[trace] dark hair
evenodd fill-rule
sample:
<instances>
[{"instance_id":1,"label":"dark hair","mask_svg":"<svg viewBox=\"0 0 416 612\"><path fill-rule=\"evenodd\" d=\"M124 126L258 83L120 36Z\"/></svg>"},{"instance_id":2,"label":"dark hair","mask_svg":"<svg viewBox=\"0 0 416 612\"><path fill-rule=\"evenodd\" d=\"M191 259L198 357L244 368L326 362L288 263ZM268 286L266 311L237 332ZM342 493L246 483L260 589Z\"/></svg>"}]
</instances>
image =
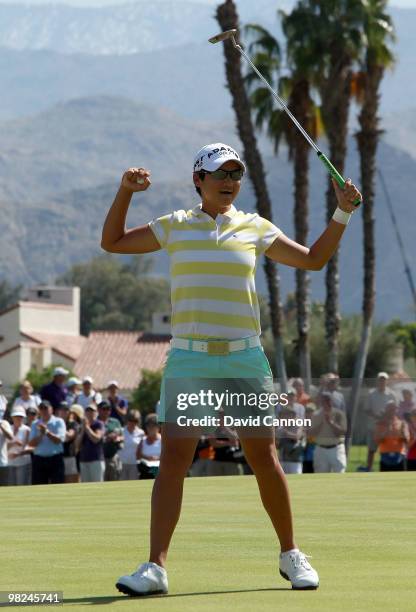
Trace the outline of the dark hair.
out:
<instances>
[{"instance_id":1,"label":"dark hair","mask_svg":"<svg viewBox=\"0 0 416 612\"><path fill-rule=\"evenodd\" d=\"M205 176L205 173L202 171L201 171L197 173L201 181L203 181ZM199 187L195 186L196 192L200 195L198 196L202 196L201 189Z\"/></svg>"}]
</instances>

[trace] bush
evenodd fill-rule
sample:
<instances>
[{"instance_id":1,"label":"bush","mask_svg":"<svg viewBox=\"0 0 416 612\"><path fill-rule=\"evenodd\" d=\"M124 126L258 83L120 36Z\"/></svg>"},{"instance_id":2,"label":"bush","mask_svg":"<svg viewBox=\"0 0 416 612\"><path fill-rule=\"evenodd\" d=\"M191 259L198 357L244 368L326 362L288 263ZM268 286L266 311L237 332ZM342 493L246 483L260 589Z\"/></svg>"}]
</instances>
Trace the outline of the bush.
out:
<instances>
[{"instance_id":1,"label":"bush","mask_svg":"<svg viewBox=\"0 0 416 612\"><path fill-rule=\"evenodd\" d=\"M143 369L142 372L142 378L138 386L134 391L132 395L133 407L139 410L143 417L150 412L155 412L155 407L157 402L160 398L160 390L161 386L162 370L154 371Z\"/></svg>"}]
</instances>

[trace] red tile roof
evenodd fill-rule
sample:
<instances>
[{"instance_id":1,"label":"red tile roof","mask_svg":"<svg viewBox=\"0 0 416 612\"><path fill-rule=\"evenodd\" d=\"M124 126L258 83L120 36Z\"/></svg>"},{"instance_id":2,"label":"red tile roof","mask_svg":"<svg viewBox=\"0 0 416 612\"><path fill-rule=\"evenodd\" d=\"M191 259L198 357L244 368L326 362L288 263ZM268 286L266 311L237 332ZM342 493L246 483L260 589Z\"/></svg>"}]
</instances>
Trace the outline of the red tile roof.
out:
<instances>
[{"instance_id":1,"label":"red tile roof","mask_svg":"<svg viewBox=\"0 0 416 612\"><path fill-rule=\"evenodd\" d=\"M142 332L97 331L91 333L84 344L81 353L74 366L74 372L80 377L90 375L94 380L94 388L104 390L109 380L114 379L118 381L121 389L130 390L136 388L141 378L141 369L157 370L162 369L169 346L170 336L164 335L158 335Z\"/></svg>"},{"instance_id":2,"label":"red tile roof","mask_svg":"<svg viewBox=\"0 0 416 612\"><path fill-rule=\"evenodd\" d=\"M83 336L73 336L66 334L56 334L27 330L21 332L23 336L40 343L44 346L50 347L56 352L58 352L75 361L80 355L84 344L87 340L87 338Z\"/></svg>"}]
</instances>

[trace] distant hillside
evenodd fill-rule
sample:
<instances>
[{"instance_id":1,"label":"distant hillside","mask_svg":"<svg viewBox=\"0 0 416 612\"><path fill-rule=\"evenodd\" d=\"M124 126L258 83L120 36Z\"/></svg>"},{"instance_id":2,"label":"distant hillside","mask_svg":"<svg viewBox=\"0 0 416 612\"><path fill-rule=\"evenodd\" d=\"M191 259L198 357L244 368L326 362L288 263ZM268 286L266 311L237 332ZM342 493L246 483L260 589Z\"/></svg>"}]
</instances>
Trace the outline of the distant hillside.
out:
<instances>
[{"instance_id":1,"label":"distant hillside","mask_svg":"<svg viewBox=\"0 0 416 612\"><path fill-rule=\"evenodd\" d=\"M98 253L102 224L118 185L121 170L134 157L138 163L148 161L153 171L153 184L149 191L135 198L128 221L130 226L177 208L189 208L197 204L198 198L191 183L189 161L197 147L215 132L205 126L183 123L172 115L118 100L112 115L113 101L107 98L81 101L55 108L50 114L27 120L11 130L1 125L0 138L7 140L0 161L0 186L2 214L0 218L2 275L13 282L50 281L73 263L86 260ZM411 319L410 297L398 249L382 194L379 189L376 206L377 250L377 316L385 320L396 316ZM416 224L413 193L409 187L416 172L416 160L387 144L381 144L379 162L390 188L408 252L412 254ZM362 231L360 218L354 218L348 228L341 250L341 289L343 310L350 312L358 311L361 307L362 259ZM279 158L270 157L266 151L265 159L271 196L273 200L275 221L289 236L293 236L292 204L292 170L283 152ZM324 197L326 176L320 162L314 157L311 161L311 243L324 228ZM355 145L351 140L346 174L357 180L358 172ZM237 205L246 210L254 209L250 184L246 181ZM322 300L324 272L313 273L313 296ZM283 293L293 289L293 270L281 267ZM154 257L156 273L166 274L168 263L166 254L158 253ZM263 271L259 265L259 289L264 290ZM91 125L90 116L96 117L95 125ZM8 186L7 198L3 191Z\"/></svg>"},{"instance_id":2,"label":"distant hillside","mask_svg":"<svg viewBox=\"0 0 416 612\"><path fill-rule=\"evenodd\" d=\"M130 166L139 164L149 167L156 180L177 180L189 175L192 171L193 156L200 147L207 142L215 142L223 138L229 140L231 145L238 142L231 128L225 128L222 124L212 127L205 124L187 121L169 111L132 102L128 99L100 96L60 104L51 109L33 117L0 123L0 197L9 198L15 201L40 201L74 189L88 188L110 180L119 180L122 172Z\"/></svg>"}]
</instances>

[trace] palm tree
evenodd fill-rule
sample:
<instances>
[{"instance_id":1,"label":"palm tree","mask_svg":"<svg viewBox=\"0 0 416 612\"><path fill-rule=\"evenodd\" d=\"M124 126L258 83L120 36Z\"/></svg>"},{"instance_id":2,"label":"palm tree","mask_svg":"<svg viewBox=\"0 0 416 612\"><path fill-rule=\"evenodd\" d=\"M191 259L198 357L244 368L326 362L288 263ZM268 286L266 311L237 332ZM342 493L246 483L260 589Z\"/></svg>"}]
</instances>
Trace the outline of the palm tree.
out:
<instances>
[{"instance_id":1,"label":"palm tree","mask_svg":"<svg viewBox=\"0 0 416 612\"><path fill-rule=\"evenodd\" d=\"M241 56L229 40L224 42L225 65L227 81L236 115L237 127L242 144L250 178L255 192L257 212L263 217L272 221L272 207L267 188L262 160L258 147L250 112L250 106L241 70ZM286 390L287 381L282 330L283 320L277 264L265 256L264 261L264 267L268 288L272 330L276 348L276 365L277 375L281 383L282 390ZM235 4L232 0L227 0L217 7L216 18L223 31L238 28L238 16Z\"/></svg>"},{"instance_id":2,"label":"palm tree","mask_svg":"<svg viewBox=\"0 0 416 612\"><path fill-rule=\"evenodd\" d=\"M311 98L310 76L311 70L306 58L297 52L295 45L287 48L287 59L291 72L289 76L280 76L281 53L278 41L266 30L259 25L249 24L244 30L254 38L249 47L253 62L288 103L288 107L314 139L318 137L320 125L318 109ZM283 135L288 147L288 155L294 166L294 215L295 237L297 242L306 245L308 234L308 205L309 183L308 179L310 147L284 111L275 107L274 99L269 90L262 85L258 85L251 93L251 103L255 111L256 125L259 129L266 125L268 135L272 139L276 153ZM310 277L306 270L296 270L296 305L298 338L297 349L301 376L305 379L307 391L311 383L311 370L309 344ZM254 71L250 71L246 78L249 86L261 82ZM289 25L290 17L281 11L282 24L284 33Z\"/></svg>"},{"instance_id":3,"label":"palm tree","mask_svg":"<svg viewBox=\"0 0 416 612\"><path fill-rule=\"evenodd\" d=\"M364 30L367 41L361 64L361 70L354 75L352 91L361 106L358 118L360 128L356 134L360 160L361 182L364 205L362 209L363 219L363 236L364 266L361 341L355 364L354 378L350 401L350 432L352 432L359 402L359 393L365 370L371 335L375 296L375 256L374 233L374 192L376 165L376 155L379 138L382 132L379 128L380 121L378 114L380 99L379 90L386 68L393 66L394 58L389 44L394 41L394 31L391 17L386 13L387 0L368 0L364 17Z\"/></svg>"},{"instance_id":4,"label":"palm tree","mask_svg":"<svg viewBox=\"0 0 416 612\"><path fill-rule=\"evenodd\" d=\"M322 117L329 145L329 157L337 169L343 173L346 154L348 119L351 95L351 83L354 63L359 54L363 44L362 22L363 6L367 0L300 0L290 15L290 27L286 31L288 48L295 44L314 67L314 80L320 93ZM328 369L335 372L338 370L338 345L340 321L339 306L339 290L338 253L335 253L327 265L326 276L325 326L328 349ZM329 222L337 204L330 176L328 178L326 197L327 221Z\"/></svg>"}]
</instances>

